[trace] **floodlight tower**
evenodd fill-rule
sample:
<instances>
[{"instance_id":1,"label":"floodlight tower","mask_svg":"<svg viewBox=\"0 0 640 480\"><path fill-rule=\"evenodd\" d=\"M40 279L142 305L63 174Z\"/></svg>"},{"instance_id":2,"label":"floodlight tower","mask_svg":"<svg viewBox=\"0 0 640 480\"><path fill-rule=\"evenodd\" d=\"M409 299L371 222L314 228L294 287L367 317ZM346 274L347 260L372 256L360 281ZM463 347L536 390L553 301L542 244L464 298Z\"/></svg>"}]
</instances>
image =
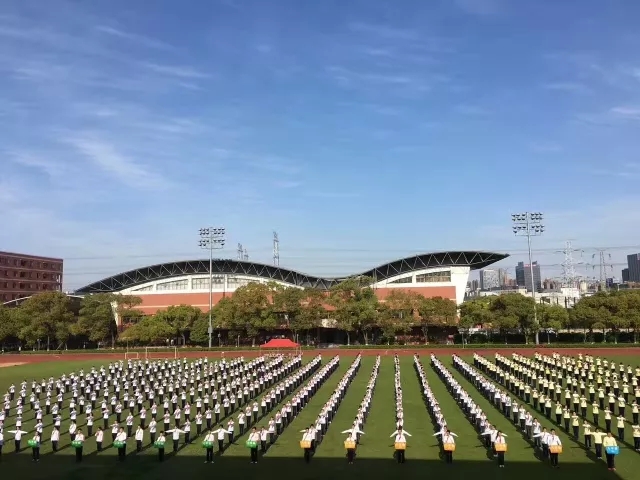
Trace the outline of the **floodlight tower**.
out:
<instances>
[{"instance_id":1,"label":"floodlight tower","mask_svg":"<svg viewBox=\"0 0 640 480\"><path fill-rule=\"evenodd\" d=\"M524 236L527 238L530 273L532 290L532 297L534 301L534 324L536 328L535 337L535 344L539 345L539 324L537 314L536 292L537 286L535 282L533 263L532 258L531 237L537 236L541 236L544 232L545 227L542 223L543 219L543 214L538 212L535 213L526 212L512 215L513 233L517 236Z\"/></svg>"},{"instance_id":2,"label":"floodlight tower","mask_svg":"<svg viewBox=\"0 0 640 480\"><path fill-rule=\"evenodd\" d=\"M208 329L209 349L212 349L212 340L213 328L212 319L213 297L213 254L214 250L219 250L225 247L225 236L226 232L225 228L215 227L206 227L199 230L200 239L198 244L201 248L209 250L209 325Z\"/></svg>"}]
</instances>

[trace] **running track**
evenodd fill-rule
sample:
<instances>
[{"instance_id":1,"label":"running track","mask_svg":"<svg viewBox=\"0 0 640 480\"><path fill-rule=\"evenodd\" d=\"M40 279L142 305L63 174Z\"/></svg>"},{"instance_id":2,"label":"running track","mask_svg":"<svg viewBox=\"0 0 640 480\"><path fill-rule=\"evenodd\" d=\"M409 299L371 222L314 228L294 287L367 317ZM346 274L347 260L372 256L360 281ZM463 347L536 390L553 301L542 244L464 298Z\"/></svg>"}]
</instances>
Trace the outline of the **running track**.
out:
<instances>
[{"instance_id":1,"label":"running track","mask_svg":"<svg viewBox=\"0 0 640 480\"><path fill-rule=\"evenodd\" d=\"M114 361L124 359L124 352L110 353L87 353L68 352L60 354L48 354L0 355L0 364L32 364L48 362L73 361L81 362L102 361ZM304 350L303 354L307 356L320 354L329 355L353 356L360 352L363 356L390 355L396 353L401 356L406 356L418 353L422 356L432 353L439 355L448 355L457 354L462 356L472 354L475 350L471 348L463 348L457 347L432 349L418 346L414 349L405 349L395 350L391 348L369 349L358 350L333 348L329 349ZM547 353L552 352L568 355L576 355L581 352L597 356L622 355L640 355L640 347L616 348L560 348L556 349L544 346L539 348L501 348L496 350L503 354L508 354L514 352L524 355L530 356L537 352ZM232 350L223 352L215 351L207 355L206 351L195 351L179 352L180 358L199 358L206 356L212 358L225 356L234 357L241 355L249 358L257 356L261 353L255 350ZM174 353L159 353L153 355L153 359L168 358L174 358ZM494 349L484 348L477 351L488 353L492 353Z\"/></svg>"}]
</instances>

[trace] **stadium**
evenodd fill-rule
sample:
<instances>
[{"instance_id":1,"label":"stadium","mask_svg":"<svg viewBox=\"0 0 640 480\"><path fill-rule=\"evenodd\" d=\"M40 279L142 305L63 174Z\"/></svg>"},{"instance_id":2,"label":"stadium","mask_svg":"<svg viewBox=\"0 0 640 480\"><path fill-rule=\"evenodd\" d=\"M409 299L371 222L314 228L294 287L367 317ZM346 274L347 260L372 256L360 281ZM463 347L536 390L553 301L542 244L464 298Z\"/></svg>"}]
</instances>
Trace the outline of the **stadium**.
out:
<instances>
[{"instance_id":1,"label":"stadium","mask_svg":"<svg viewBox=\"0 0 640 480\"><path fill-rule=\"evenodd\" d=\"M367 277L373 279L373 286L379 299L383 300L394 289L412 290L428 298L440 296L462 304L470 271L484 268L508 257L508 254L478 251L449 251L421 254L393 261L354 275L340 278L320 278L285 268L253 262L221 259L213 261L212 276L213 305L224 297L232 294L238 288L253 282L274 282L289 287L327 290L350 277ZM173 305L188 304L208 311L210 284L209 259L164 263L140 268L117 274L92 283L77 290L78 295L101 293L113 293L138 296L143 301L138 308L145 314L149 315Z\"/></svg>"}]
</instances>

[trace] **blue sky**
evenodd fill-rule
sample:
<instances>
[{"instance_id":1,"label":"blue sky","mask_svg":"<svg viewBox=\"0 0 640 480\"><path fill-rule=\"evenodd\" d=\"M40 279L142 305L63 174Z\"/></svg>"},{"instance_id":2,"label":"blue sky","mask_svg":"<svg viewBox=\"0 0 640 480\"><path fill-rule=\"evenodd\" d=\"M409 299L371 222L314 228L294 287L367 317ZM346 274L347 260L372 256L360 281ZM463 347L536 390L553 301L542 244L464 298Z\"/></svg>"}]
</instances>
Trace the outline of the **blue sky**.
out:
<instances>
[{"instance_id":1,"label":"blue sky","mask_svg":"<svg viewBox=\"0 0 640 480\"><path fill-rule=\"evenodd\" d=\"M325 276L349 273L413 253L450 249L485 249L514 253L507 266L523 259L526 241L511 235L510 213L529 210L545 212L547 233L533 243L545 276L558 276L565 239L584 251L581 261L590 264L594 247L608 247L617 274L624 256L639 245L640 111L640 3L629 0L520 1L516 0L345 1L197 0L116 1L4 0L0 6L0 247L6 250L54 255L66 258L66 289L127 269L168 260L198 257L197 229L211 224L228 228L225 256L234 258L238 241L247 248L251 260L270 263L272 230L279 232L282 265ZM590 276L598 272L581 266L577 273Z\"/></svg>"}]
</instances>

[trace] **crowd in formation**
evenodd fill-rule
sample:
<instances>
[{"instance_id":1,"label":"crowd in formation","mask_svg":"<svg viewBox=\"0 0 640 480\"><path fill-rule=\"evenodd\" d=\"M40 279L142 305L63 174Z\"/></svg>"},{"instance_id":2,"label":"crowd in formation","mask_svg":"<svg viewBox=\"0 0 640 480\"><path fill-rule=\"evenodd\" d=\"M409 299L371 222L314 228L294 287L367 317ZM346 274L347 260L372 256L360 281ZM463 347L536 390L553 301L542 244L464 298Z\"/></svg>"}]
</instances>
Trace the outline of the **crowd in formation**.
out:
<instances>
[{"instance_id":1,"label":"crowd in formation","mask_svg":"<svg viewBox=\"0 0 640 480\"><path fill-rule=\"evenodd\" d=\"M94 439L97 452L103 451L105 444L114 444L121 461L125 460L128 440L132 438L137 452L150 443L157 448L160 460L164 459L164 444L167 435L171 436L174 452L206 431L209 438L216 435L219 451L235 441L236 425L232 416L236 415L241 434L271 413L277 405L290 395L300 383L320 367L320 355L303 366L301 355L292 358L278 357L270 359L260 357L247 362L241 357L233 360L208 363L207 358L194 361L133 361L112 363L107 366L39 381L23 381L18 387L11 385L4 396L4 408L0 413L0 455L5 434L5 425L12 421L14 429L6 429L7 434L13 434L15 453L23 448L23 435L33 435L27 440L35 462L39 461L39 450L48 435L53 453L61 449L67 437L76 452L76 459L80 463L85 442ZM269 421L272 442L304 401L309 392L302 392L292 397ZM27 415L33 415L35 425L32 433L21 429ZM67 431L62 430L63 414L68 423ZM46 436L45 421L52 428ZM226 427L218 422L227 418Z\"/></svg>"},{"instance_id":2,"label":"crowd in formation","mask_svg":"<svg viewBox=\"0 0 640 480\"><path fill-rule=\"evenodd\" d=\"M213 463L215 458L244 436L251 463L256 465L341 364L337 355L324 364L320 355L305 363L301 356L276 356L246 360L242 357L211 362L207 359L146 361L127 360L38 381L23 380L19 385L10 385L4 395L0 419L0 461L7 438L13 440L13 451L18 454L28 443L34 463L40 461L40 447L49 441L52 454L68 447L75 449L75 460L82 463L84 447L89 441L97 452L113 448L119 460L125 462L128 447L138 453L150 446L156 447L159 461L164 461L167 441L173 454L197 440L202 443L206 463ZM563 448L561 435L594 451L596 458L606 460L609 470L615 470L615 460L620 451L618 441L640 452L640 369L589 356L568 357L555 354L526 357L513 353L510 358L496 353L494 361L474 353L472 364L453 354L451 372L434 354L430 355L430 364L501 469L505 467L507 435L495 426L472 393L464 389L462 377L483 397L519 431L539 457L558 469ZM322 442L363 362L360 354L351 363L313 421L300 432L304 462L309 463ZM412 358L426 407L434 424L443 461L453 465L457 434L450 430L418 354ZM343 431L347 463L353 465L369 413L380 371L381 357L377 356L351 426ZM400 358L393 355L393 383L395 407L394 457L399 464L405 463L407 443L411 435L406 429ZM625 440L625 425L631 424L633 444ZM545 422L555 422L546 429Z\"/></svg>"},{"instance_id":3,"label":"crowd in formation","mask_svg":"<svg viewBox=\"0 0 640 480\"><path fill-rule=\"evenodd\" d=\"M364 397L359 406L352 425L349 429L340 432L348 435L345 441L345 447L348 464L353 464L356 452L356 448L360 441L360 436L364 434L363 428L368 416L379 372L381 358L378 354L375 361L366 390Z\"/></svg>"},{"instance_id":4,"label":"crowd in formation","mask_svg":"<svg viewBox=\"0 0 640 480\"><path fill-rule=\"evenodd\" d=\"M329 425L333 419L348 389L360 368L361 362L361 355L358 355L339 382L334 391L316 419L310 426L300 432L303 434L300 445L304 452L305 463L309 463L318 446L322 441Z\"/></svg>"}]
</instances>

